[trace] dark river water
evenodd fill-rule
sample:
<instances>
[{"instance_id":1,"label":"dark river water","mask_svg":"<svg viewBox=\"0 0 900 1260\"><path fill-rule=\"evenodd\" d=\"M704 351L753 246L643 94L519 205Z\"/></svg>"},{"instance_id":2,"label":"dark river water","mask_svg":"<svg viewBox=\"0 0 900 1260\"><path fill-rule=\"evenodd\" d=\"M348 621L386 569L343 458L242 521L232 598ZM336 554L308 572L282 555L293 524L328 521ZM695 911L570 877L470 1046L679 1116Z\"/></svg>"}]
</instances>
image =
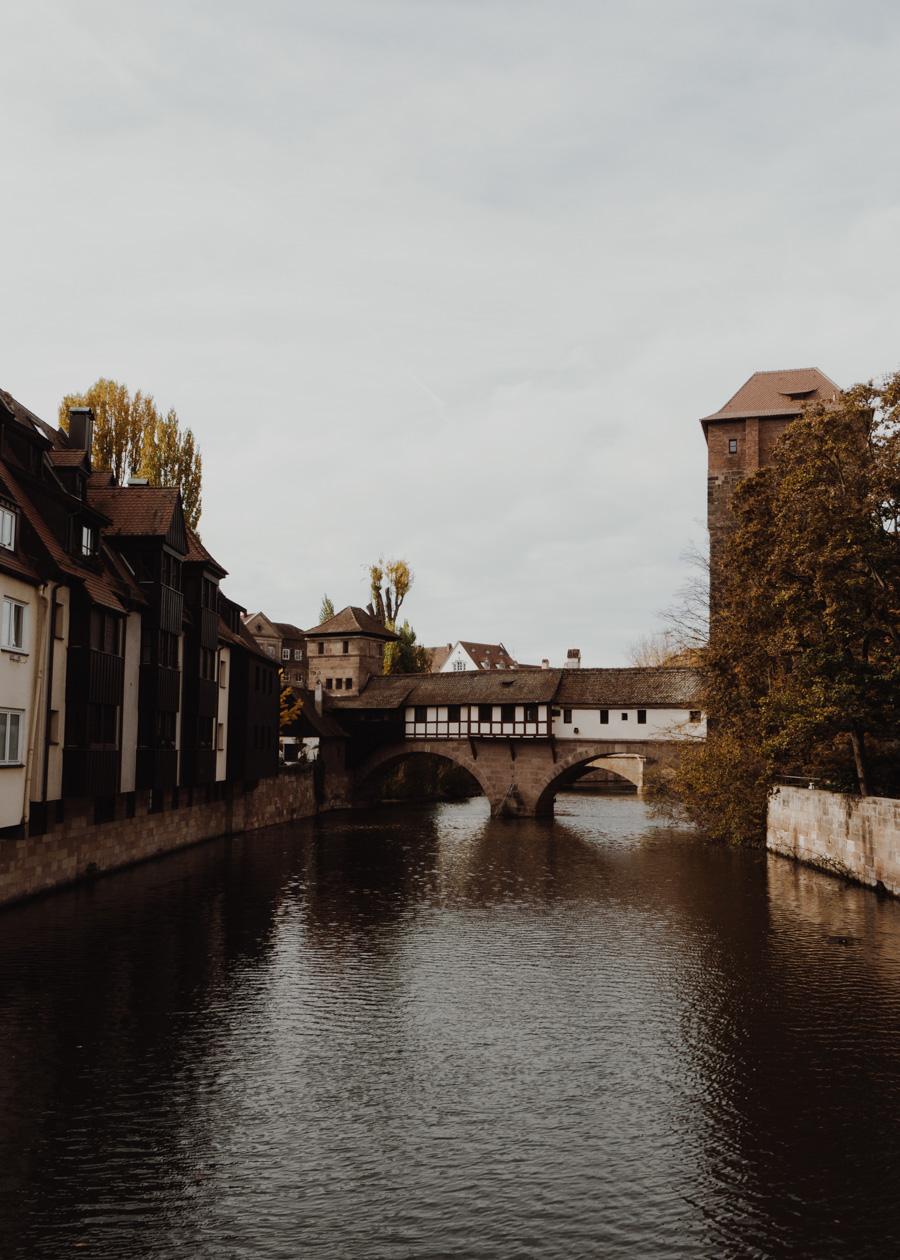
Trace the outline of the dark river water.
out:
<instances>
[{"instance_id":1,"label":"dark river water","mask_svg":"<svg viewBox=\"0 0 900 1260\"><path fill-rule=\"evenodd\" d=\"M561 795L555 820L490 821L485 801L340 814L208 845L0 912L0 1257L209 1257L516 1260L573 1257L900 1257L900 904L764 854L721 850L649 823L637 799Z\"/></svg>"}]
</instances>

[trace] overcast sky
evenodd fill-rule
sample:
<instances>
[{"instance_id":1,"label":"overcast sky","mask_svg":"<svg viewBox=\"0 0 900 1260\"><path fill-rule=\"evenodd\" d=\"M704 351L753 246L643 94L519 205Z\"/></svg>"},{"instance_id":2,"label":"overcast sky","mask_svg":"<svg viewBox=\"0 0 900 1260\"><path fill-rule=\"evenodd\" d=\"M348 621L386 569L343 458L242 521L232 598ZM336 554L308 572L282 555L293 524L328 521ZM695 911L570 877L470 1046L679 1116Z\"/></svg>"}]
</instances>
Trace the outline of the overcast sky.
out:
<instances>
[{"instance_id":1,"label":"overcast sky","mask_svg":"<svg viewBox=\"0 0 900 1260\"><path fill-rule=\"evenodd\" d=\"M568 647L581 646L585 665L624 664L627 643L652 628L684 578L683 548L704 535L706 451L698 418L719 408L755 370L817 366L842 385L900 367L900 7L895 0L316 0L75 0L1 4L0 385L50 421L62 395L105 375L150 391L195 431L204 457L203 541L231 574L224 589L250 610L312 627L325 591L337 606L368 601L363 565L380 554L407 557L418 577L406 606L421 643L500 639L524 661L561 663Z\"/></svg>"}]
</instances>

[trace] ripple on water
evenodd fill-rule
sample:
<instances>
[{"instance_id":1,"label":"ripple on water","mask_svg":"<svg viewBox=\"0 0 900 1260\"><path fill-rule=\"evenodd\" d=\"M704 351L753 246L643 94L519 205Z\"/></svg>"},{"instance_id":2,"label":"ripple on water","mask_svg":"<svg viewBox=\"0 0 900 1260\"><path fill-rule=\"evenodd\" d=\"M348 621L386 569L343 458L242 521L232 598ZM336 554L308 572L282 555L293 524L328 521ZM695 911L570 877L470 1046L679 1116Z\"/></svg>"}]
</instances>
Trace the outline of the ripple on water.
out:
<instances>
[{"instance_id":1,"label":"ripple on water","mask_svg":"<svg viewBox=\"0 0 900 1260\"><path fill-rule=\"evenodd\" d=\"M0 979L0 1251L9 1256L204 1257L466 1258L883 1256L896 1254L893 1209L900 1111L900 917L897 904L763 854L713 849L691 834L655 827L634 798L561 797L556 820L491 821L483 801L331 816L213 844L12 909L0 916L4 965Z\"/></svg>"}]
</instances>

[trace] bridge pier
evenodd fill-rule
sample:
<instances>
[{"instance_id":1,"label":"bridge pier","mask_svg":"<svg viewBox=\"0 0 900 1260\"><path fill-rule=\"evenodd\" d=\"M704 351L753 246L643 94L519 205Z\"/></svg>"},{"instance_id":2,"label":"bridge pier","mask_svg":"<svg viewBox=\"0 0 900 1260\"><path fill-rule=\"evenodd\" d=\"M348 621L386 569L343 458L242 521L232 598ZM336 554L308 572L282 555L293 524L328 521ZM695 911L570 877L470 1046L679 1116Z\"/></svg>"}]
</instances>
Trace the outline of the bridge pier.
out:
<instances>
[{"instance_id":1,"label":"bridge pier","mask_svg":"<svg viewBox=\"0 0 900 1260\"><path fill-rule=\"evenodd\" d=\"M373 776L406 757L418 754L437 755L463 767L475 778L489 802L493 817L519 817L552 816L556 793L582 775L592 764L609 769L634 783L642 792L644 763L648 760L669 759L675 749L658 741L623 742L578 740L555 741L541 740L483 739L410 739L377 748L353 772L354 799L361 804L372 789Z\"/></svg>"}]
</instances>

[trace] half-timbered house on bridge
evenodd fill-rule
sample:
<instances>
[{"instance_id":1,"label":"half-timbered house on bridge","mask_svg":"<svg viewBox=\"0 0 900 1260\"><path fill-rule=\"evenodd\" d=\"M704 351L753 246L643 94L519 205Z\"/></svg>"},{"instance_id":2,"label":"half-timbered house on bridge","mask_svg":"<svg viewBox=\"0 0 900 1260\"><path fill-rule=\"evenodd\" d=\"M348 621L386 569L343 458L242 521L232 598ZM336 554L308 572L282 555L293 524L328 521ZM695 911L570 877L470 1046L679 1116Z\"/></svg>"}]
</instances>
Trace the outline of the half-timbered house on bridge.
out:
<instances>
[{"instance_id":1,"label":"half-timbered house on bridge","mask_svg":"<svg viewBox=\"0 0 900 1260\"><path fill-rule=\"evenodd\" d=\"M684 667L518 671L379 676L370 679L357 697L333 698L329 707L347 733L346 767L348 802L364 800L373 792L379 776L402 759L427 752L463 766L477 781L496 815L551 815L556 792L599 764L642 787L644 766L649 762L670 761L685 741L705 738L705 719L700 698L701 680L697 670Z\"/></svg>"}]
</instances>

